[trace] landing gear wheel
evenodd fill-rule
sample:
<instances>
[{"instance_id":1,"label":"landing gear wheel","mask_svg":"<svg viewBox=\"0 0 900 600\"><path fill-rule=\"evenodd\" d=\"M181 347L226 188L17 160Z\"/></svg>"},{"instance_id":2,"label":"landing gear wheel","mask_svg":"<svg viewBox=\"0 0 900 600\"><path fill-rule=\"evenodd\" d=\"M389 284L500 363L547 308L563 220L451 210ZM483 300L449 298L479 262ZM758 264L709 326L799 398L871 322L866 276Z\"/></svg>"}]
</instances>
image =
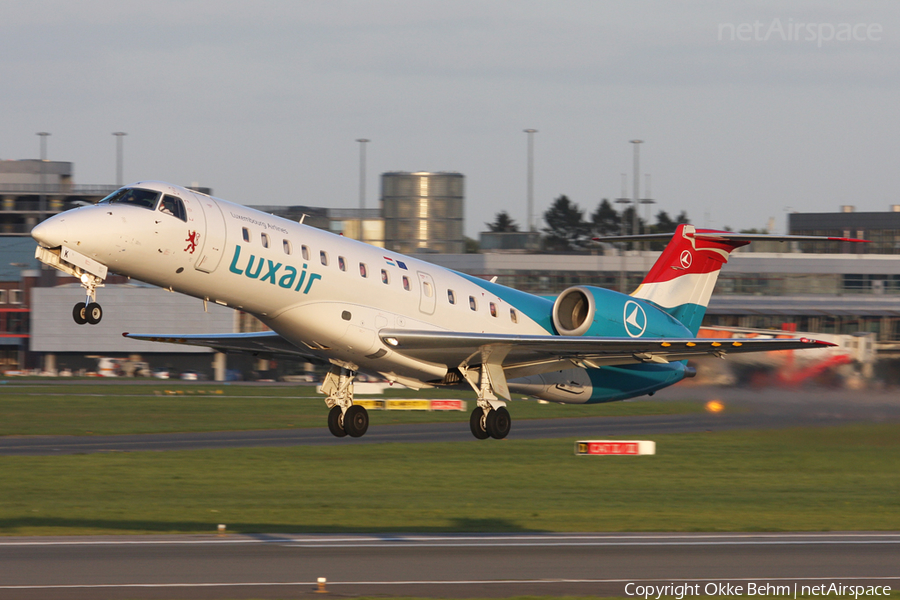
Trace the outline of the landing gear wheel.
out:
<instances>
[{"instance_id":1,"label":"landing gear wheel","mask_svg":"<svg viewBox=\"0 0 900 600\"><path fill-rule=\"evenodd\" d=\"M83 302L79 302L74 306L73 311L73 318L76 323L80 325L87 323L86 308L86 304Z\"/></svg>"},{"instance_id":2,"label":"landing gear wheel","mask_svg":"<svg viewBox=\"0 0 900 600\"><path fill-rule=\"evenodd\" d=\"M511 417L508 411L504 406L499 408L488 413L487 428L490 436L496 439L503 439L508 435L511 429Z\"/></svg>"},{"instance_id":3,"label":"landing gear wheel","mask_svg":"<svg viewBox=\"0 0 900 600\"><path fill-rule=\"evenodd\" d=\"M328 417L328 424L329 430L335 437L343 437L347 435L343 425L343 416L341 408L339 406L335 406L330 410Z\"/></svg>"},{"instance_id":4,"label":"landing gear wheel","mask_svg":"<svg viewBox=\"0 0 900 600\"><path fill-rule=\"evenodd\" d=\"M471 414L470 419L470 428L474 436L478 439L486 439L491 436L485 428L485 413L481 407L476 407Z\"/></svg>"},{"instance_id":5,"label":"landing gear wheel","mask_svg":"<svg viewBox=\"0 0 900 600\"><path fill-rule=\"evenodd\" d=\"M99 323L102 318L102 309L100 305L96 303L92 303L86 306L85 315L87 323L94 325Z\"/></svg>"},{"instance_id":6,"label":"landing gear wheel","mask_svg":"<svg viewBox=\"0 0 900 600\"><path fill-rule=\"evenodd\" d=\"M353 405L345 412L343 422L346 433L352 437L361 437L366 433L369 423L369 417L367 411L364 407L357 405Z\"/></svg>"}]
</instances>

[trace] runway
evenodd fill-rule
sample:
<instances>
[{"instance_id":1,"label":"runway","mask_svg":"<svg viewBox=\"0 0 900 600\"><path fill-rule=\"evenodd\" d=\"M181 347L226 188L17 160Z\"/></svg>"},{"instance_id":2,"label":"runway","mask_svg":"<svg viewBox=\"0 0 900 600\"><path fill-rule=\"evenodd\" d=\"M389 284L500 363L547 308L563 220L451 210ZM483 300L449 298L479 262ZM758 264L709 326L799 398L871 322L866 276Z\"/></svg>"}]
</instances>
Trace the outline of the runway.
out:
<instances>
[{"instance_id":1,"label":"runway","mask_svg":"<svg viewBox=\"0 0 900 600\"><path fill-rule=\"evenodd\" d=\"M769 429L786 427L900 420L900 396L893 393L858 393L822 390L809 392L769 390L765 391L713 388L677 388L659 393L654 399L674 401L702 397L722 399L734 410L719 414L700 413L675 415L627 417L587 417L571 419L515 419L515 402L511 406L514 420L509 439L589 438L746 429ZM228 448L391 443L474 442L466 422L432 424L372 426L363 438L335 438L325 428L104 436L0 436L0 456L53 455L108 452L163 451Z\"/></svg>"},{"instance_id":2,"label":"runway","mask_svg":"<svg viewBox=\"0 0 900 600\"><path fill-rule=\"evenodd\" d=\"M315 595L318 577L326 578L325 590L336 596L498 597L516 595L633 595L637 586L691 584L703 596L737 586L785 586L789 589L826 584L900 586L900 533L835 533L660 534L650 533L596 534L447 535L223 536L48 538L8 538L0 540L0 597L12 600L38 598L52 600L143 598L295 598Z\"/></svg>"},{"instance_id":3,"label":"runway","mask_svg":"<svg viewBox=\"0 0 900 600\"><path fill-rule=\"evenodd\" d=\"M512 535L275 535L52 537L0 538L0 600L61 600L147 598L283 598L316 597L317 579L324 576L326 591L333 596L500 597L527 595L592 595L642 598L647 586L691 585L685 597L749 593L748 586L769 586L767 596L792 596L794 589L832 584L900 587L900 532L798 533L634 533L566 534L538 532ZM722 398L732 410L719 414L531 420L515 420L510 439L614 436L892 421L900 419L900 398L895 394L761 392L711 389L673 390L668 399ZM375 426L362 439L334 438L325 429L304 429L124 436L0 437L0 455L46 455L101 452L160 451L241 447L455 441L477 443L464 423ZM676 596L674 587L663 595Z\"/></svg>"}]
</instances>

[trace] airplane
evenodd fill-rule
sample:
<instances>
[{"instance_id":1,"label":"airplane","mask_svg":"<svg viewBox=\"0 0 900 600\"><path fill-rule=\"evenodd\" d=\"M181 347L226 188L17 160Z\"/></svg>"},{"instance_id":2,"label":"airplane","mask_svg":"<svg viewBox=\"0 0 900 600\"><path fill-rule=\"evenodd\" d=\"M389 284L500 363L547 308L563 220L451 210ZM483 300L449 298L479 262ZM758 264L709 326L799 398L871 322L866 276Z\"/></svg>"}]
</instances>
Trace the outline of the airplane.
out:
<instances>
[{"instance_id":1,"label":"airplane","mask_svg":"<svg viewBox=\"0 0 900 600\"><path fill-rule=\"evenodd\" d=\"M353 382L359 370L416 389L438 387L471 387L478 399L469 421L474 438L506 438L513 422L506 406L514 393L554 402L578 404L617 401L653 393L695 374L686 359L760 351L819 348L833 344L809 339L716 339L696 337L719 272L732 251L757 239L800 240L837 238L743 234L680 225L639 287L631 295L583 284L568 288L553 299L531 294L249 208L165 182L143 181L123 187L94 205L75 208L49 218L33 228L38 260L79 279L87 297L72 308L77 324L97 324L104 314L96 296L109 271L183 294L250 313L271 329L265 332L200 335L123 333L133 339L211 347L216 350L295 358L330 366L321 388L329 411L328 428L336 437L365 435L370 421L366 408L354 403Z\"/></svg>"}]
</instances>

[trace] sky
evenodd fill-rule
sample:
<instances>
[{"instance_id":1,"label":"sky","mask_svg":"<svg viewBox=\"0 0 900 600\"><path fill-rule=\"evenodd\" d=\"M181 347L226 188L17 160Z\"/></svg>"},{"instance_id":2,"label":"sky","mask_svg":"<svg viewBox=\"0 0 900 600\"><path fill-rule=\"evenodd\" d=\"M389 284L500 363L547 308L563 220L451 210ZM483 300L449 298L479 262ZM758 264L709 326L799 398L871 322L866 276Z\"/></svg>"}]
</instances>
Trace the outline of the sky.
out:
<instances>
[{"instance_id":1,"label":"sky","mask_svg":"<svg viewBox=\"0 0 900 600\"><path fill-rule=\"evenodd\" d=\"M860 211L883 211L900 202L900 94L900 3L888 1L820 2L713 2L538 0L253 0L120 0L40 1L0 0L0 160L39 158L39 131L49 132L47 159L73 162L75 184L114 184L116 171L115 131L124 131L124 181L152 179L211 187L215 196L243 204L306 205L339 208L359 206L359 138L367 138L366 206L377 207L381 173L391 171L452 171L466 175L465 233L473 238L504 209L524 228L527 221L527 128L534 128L534 199L537 224L554 199L564 193L589 215L604 197L611 199L633 194L633 139L640 139L640 194L657 200L652 211L685 212L694 224L710 227L785 229L787 212L833 212L848 204Z\"/></svg>"}]
</instances>

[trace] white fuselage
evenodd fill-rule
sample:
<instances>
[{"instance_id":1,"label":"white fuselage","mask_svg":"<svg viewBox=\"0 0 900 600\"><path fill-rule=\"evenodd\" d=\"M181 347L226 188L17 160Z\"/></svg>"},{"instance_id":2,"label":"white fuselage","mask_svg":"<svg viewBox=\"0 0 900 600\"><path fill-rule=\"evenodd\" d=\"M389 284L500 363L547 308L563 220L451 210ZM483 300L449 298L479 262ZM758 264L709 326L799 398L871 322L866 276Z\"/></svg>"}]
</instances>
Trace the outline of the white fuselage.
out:
<instances>
[{"instance_id":1,"label":"white fuselage","mask_svg":"<svg viewBox=\"0 0 900 600\"><path fill-rule=\"evenodd\" d=\"M447 366L412 360L393 352L376 334L382 329L442 330L546 335L550 332L520 310L466 276L444 268L285 219L161 182L142 182L133 186L156 190L182 199L186 210L185 219L134 205L104 204L71 210L43 224L42 235L107 265L111 271L175 291L251 313L290 342L336 364L382 374L390 380L421 385L444 378Z\"/></svg>"}]
</instances>

